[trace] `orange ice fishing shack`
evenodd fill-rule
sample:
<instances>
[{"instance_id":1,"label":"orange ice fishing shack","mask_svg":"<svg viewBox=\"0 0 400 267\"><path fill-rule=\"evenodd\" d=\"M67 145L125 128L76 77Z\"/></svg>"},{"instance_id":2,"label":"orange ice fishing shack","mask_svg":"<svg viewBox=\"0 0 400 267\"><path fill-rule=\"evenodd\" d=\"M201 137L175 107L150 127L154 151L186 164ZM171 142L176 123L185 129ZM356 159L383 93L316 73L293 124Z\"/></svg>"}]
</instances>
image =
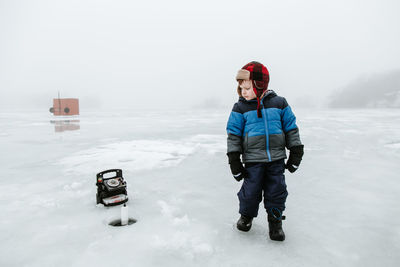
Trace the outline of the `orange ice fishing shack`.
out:
<instances>
[{"instance_id":1,"label":"orange ice fishing shack","mask_svg":"<svg viewBox=\"0 0 400 267\"><path fill-rule=\"evenodd\" d=\"M75 98L55 98L57 99L53 99L53 107L50 108L50 112L54 114L56 116L68 116L79 115L79 99Z\"/></svg>"}]
</instances>

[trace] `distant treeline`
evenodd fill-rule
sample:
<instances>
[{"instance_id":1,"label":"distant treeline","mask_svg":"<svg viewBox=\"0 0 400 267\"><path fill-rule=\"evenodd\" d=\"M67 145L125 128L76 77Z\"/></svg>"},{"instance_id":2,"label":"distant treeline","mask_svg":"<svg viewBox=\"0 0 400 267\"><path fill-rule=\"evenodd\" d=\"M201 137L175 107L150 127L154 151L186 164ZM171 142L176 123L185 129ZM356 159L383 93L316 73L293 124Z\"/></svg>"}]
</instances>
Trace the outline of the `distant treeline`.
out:
<instances>
[{"instance_id":1,"label":"distant treeline","mask_svg":"<svg viewBox=\"0 0 400 267\"><path fill-rule=\"evenodd\" d=\"M400 70L396 70L388 73L365 77L357 80L351 83L342 90L335 93L331 96L329 106L335 108L386 108L384 107L393 108L400 108Z\"/></svg>"}]
</instances>

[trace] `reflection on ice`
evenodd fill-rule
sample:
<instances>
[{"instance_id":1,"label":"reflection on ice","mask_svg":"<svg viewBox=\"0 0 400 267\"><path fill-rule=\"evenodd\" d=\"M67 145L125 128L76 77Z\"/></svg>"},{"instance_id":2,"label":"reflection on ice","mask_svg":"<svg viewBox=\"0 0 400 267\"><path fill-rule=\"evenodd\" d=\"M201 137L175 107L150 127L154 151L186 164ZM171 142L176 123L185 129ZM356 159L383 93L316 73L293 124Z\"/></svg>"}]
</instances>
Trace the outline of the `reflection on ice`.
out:
<instances>
[{"instance_id":1,"label":"reflection on ice","mask_svg":"<svg viewBox=\"0 0 400 267\"><path fill-rule=\"evenodd\" d=\"M59 132L70 131L79 130L80 128L80 120L51 120L50 123L54 124L55 127L54 128L55 132Z\"/></svg>"}]
</instances>

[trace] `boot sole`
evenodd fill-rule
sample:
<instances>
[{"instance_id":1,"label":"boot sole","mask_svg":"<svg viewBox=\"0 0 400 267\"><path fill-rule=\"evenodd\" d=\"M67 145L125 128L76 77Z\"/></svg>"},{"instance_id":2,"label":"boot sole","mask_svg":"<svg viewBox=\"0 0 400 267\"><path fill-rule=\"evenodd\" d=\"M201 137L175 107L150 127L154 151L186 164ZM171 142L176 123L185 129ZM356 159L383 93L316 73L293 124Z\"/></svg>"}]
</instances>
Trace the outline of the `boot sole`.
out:
<instances>
[{"instance_id":1,"label":"boot sole","mask_svg":"<svg viewBox=\"0 0 400 267\"><path fill-rule=\"evenodd\" d=\"M244 228L237 225L237 229L244 232L248 232L251 228L251 226L249 227Z\"/></svg>"},{"instance_id":2,"label":"boot sole","mask_svg":"<svg viewBox=\"0 0 400 267\"><path fill-rule=\"evenodd\" d=\"M270 239L274 241L284 241L285 239L285 237L279 238L272 238L270 235Z\"/></svg>"}]
</instances>

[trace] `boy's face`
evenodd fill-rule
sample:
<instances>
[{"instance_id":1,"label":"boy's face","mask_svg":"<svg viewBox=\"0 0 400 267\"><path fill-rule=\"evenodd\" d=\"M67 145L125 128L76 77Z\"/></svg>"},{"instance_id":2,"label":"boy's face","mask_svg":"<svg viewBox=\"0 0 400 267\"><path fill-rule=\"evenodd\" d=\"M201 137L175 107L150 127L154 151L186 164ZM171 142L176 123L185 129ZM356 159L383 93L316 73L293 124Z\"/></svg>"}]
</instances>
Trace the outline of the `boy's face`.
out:
<instances>
[{"instance_id":1,"label":"boy's face","mask_svg":"<svg viewBox=\"0 0 400 267\"><path fill-rule=\"evenodd\" d=\"M254 93L253 86L251 80L243 80L239 85L241 89L241 93L243 97L247 100L250 100L256 98L256 94Z\"/></svg>"}]
</instances>

